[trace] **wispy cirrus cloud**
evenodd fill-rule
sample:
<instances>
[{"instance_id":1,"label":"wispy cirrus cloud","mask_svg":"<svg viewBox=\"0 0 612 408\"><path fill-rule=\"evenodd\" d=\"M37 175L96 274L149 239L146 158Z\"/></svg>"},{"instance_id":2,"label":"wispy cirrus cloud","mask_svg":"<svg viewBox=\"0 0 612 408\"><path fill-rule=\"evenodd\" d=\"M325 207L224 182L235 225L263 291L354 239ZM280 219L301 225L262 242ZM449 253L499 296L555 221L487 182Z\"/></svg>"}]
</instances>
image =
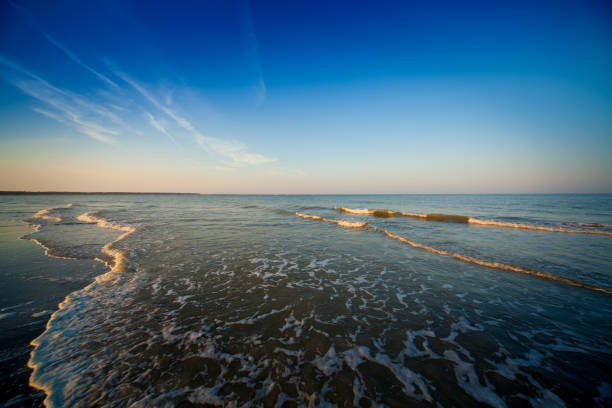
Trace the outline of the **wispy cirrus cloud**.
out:
<instances>
[{"instance_id":1,"label":"wispy cirrus cloud","mask_svg":"<svg viewBox=\"0 0 612 408\"><path fill-rule=\"evenodd\" d=\"M38 29L45 38L63 52L71 59L76 63L90 72L95 76L109 85L117 89L120 87L117 84L104 75L94 69L90 66L81 61L81 60L77 55L56 39L46 32L39 28Z\"/></svg>"},{"instance_id":2,"label":"wispy cirrus cloud","mask_svg":"<svg viewBox=\"0 0 612 408\"><path fill-rule=\"evenodd\" d=\"M51 119L55 120L59 122L64 123L66 122L62 116L61 118L61 116L46 110L37 107L33 107L32 110Z\"/></svg>"},{"instance_id":3,"label":"wispy cirrus cloud","mask_svg":"<svg viewBox=\"0 0 612 408\"><path fill-rule=\"evenodd\" d=\"M144 113L152 127L153 127L168 137L174 144L178 146L178 144L175 139L168 131L158 120L157 118L147 111L144 112Z\"/></svg>"},{"instance_id":4,"label":"wispy cirrus cloud","mask_svg":"<svg viewBox=\"0 0 612 408\"><path fill-rule=\"evenodd\" d=\"M14 4L11 0L7 2L20 13L23 18L28 24L42 35L52 44L61 51L74 62L91 73L98 78L115 89L120 88L116 83L81 60L76 53L75 53L62 43L42 28L27 11L26 9L19 5Z\"/></svg>"},{"instance_id":5,"label":"wispy cirrus cloud","mask_svg":"<svg viewBox=\"0 0 612 408\"><path fill-rule=\"evenodd\" d=\"M262 154L251 152L243 142L221 139L205 135L191 122L167 104L163 103L142 85L121 71L112 69L116 76L132 87L141 98L141 102L132 101L131 109L108 102L124 96L119 87L115 92L104 92L102 101L96 100L56 86L40 76L17 63L0 55L0 63L15 73L9 81L24 93L42 103L45 107L32 107L33 111L72 128L89 138L108 144L118 144L117 138L128 126L122 118L129 116L133 119L134 110L141 110L152 127L167 137L178 146L177 142L165 121L142 105L143 102L151 105L179 128L191 135L195 143L204 150L218 155L225 159L224 167L235 167L251 165L260 165L277 161L277 159L268 157Z\"/></svg>"},{"instance_id":6,"label":"wispy cirrus cloud","mask_svg":"<svg viewBox=\"0 0 612 408\"><path fill-rule=\"evenodd\" d=\"M112 137L120 134L119 130L108 125L109 121L117 124L122 122L119 118L103 106L89 100L82 96L67 90L61 89L39 76L24 68L15 62L0 56L0 64L11 69L16 76L8 81L24 93L46 105L46 109L34 107L34 111L56 121L71 127L81 133L95 140L109 144L115 144L118 142Z\"/></svg>"},{"instance_id":7,"label":"wispy cirrus cloud","mask_svg":"<svg viewBox=\"0 0 612 408\"><path fill-rule=\"evenodd\" d=\"M66 92L52 85L48 82L39 76L26 69L19 64L11 60L0 55L0 63L4 65L12 70L20 73L37 81L46 87L55 91L58 93L63 94Z\"/></svg>"},{"instance_id":8,"label":"wispy cirrus cloud","mask_svg":"<svg viewBox=\"0 0 612 408\"><path fill-rule=\"evenodd\" d=\"M276 158L270 158L258 153L252 153L248 151L247 146L240 142L220 139L204 135L188 120L179 114L168 106L163 104L144 87L126 74L113 67L112 69L116 76L120 78L135 89L137 92L155 107L174 121L177 125L191 134L197 144L204 150L218 154L230 160L233 165L259 165L276 161ZM161 131L157 126L152 123L152 125Z\"/></svg>"},{"instance_id":9,"label":"wispy cirrus cloud","mask_svg":"<svg viewBox=\"0 0 612 408\"><path fill-rule=\"evenodd\" d=\"M19 64L0 55L0 63L19 75L9 81L23 92L46 105L46 108L34 107L33 111L64 124L93 139L108 144L117 144L115 137L121 134L119 128L129 127L119 115L125 116L133 113L125 107L117 105L114 101L125 100L125 94L119 85L86 64L72 51L29 20L30 24L43 34L48 41L61 50L74 62L111 86L109 90L99 92L103 97L103 101L99 102L65 89L59 88L40 76L23 67ZM250 152L246 145L238 141L221 139L205 135L191 122L171 107L171 95L166 95L164 104L146 88L110 63L105 63L115 75L129 85L147 102L174 122L177 126L190 134L195 142L204 150L218 155L227 160L225 166L259 165L273 162L278 160L258 153ZM167 126L157 116L134 101L130 101L133 109L141 110L152 127L170 139L174 144L178 145ZM265 85L260 77L260 85L264 90L265 98ZM20 10L18 6L12 5Z\"/></svg>"},{"instance_id":10,"label":"wispy cirrus cloud","mask_svg":"<svg viewBox=\"0 0 612 408\"><path fill-rule=\"evenodd\" d=\"M251 64L256 76L256 82L254 87L255 95L255 102L257 106L264 102L267 94L267 90L262 71L258 42L255 33L251 9L249 4L247 2L242 9L241 16L241 23L245 32L246 50L247 58Z\"/></svg>"},{"instance_id":11,"label":"wispy cirrus cloud","mask_svg":"<svg viewBox=\"0 0 612 408\"><path fill-rule=\"evenodd\" d=\"M46 110L35 107L33 107L32 110L58 122L70 125L71 124L76 125L77 130L93 139L110 144L116 144L115 140L104 134L107 133L118 134L117 131L106 129L94 123L81 120L77 116L72 113L70 119L68 119L64 116L58 115Z\"/></svg>"},{"instance_id":12,"label":"wispy cirrus cloud","mask_svg":"<svg viewBox=\"0 0 612 408\"><path fill-rule=\"evenodd\" d=\"M92 139L97 140L104 143L111 144L116 144L115 140L99 132L92 129L87 128L83 128L81 131Z\"/></svg>"}]
</instances>

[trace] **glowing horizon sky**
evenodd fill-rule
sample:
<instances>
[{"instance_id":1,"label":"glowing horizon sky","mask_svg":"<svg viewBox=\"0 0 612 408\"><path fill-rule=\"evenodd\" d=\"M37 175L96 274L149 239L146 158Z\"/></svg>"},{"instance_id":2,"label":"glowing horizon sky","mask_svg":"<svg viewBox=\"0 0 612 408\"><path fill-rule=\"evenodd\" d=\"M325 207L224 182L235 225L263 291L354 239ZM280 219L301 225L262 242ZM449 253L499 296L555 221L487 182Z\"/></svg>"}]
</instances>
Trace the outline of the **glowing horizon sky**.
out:
<instances>
[{"instance_id":1,"label":"glowing horizon sky","mask_svg":"<svg viewBox=\"0 0 612 408\"><path fill-rule=\"evenodd\" d=\"M607 1L530 2L224 2L220 1L180 2L170 5L145 2L47 2L0 0L0 190L184 192L209 193L495 193L612 192L612 6Z\"/></svg>"}]
</instances>

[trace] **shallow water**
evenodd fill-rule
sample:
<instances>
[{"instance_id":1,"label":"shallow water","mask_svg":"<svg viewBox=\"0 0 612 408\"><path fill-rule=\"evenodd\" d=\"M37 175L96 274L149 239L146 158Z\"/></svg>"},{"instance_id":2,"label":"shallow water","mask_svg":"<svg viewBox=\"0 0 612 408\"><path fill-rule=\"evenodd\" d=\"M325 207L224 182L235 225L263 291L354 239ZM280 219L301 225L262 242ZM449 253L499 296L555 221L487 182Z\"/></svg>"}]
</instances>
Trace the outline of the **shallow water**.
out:
<instances>
[{"instance_id":1,"label":"shallow water","mask_svg":"<svg viewBox=\"0 0 612 408\"><path fill-rule=\"evenodd\" d=\"M29 364L34 370L30 383L46 392L48 406L90 406L95 405L146 406L204 404L286 406L312 405L347 406L603 406L612 403L612 235L612 195L386 196L298 196L78 195L74 196L2 196L2 226L26 219L36 230L24 237L40 244L52 257L97 260L109 267L88 285L70 294L50 318L45 332L35 340ZM335 207L382 209L409 213L458 215L496 222L541 227L545 230L512 228L410 217L382 217L338 211ZM484 267L464 259L476 259L494 267ZM520 270L540 272L541 277L527 275ZM393 235L418 245L405 244Z\"/></svg>"}]
</instances>

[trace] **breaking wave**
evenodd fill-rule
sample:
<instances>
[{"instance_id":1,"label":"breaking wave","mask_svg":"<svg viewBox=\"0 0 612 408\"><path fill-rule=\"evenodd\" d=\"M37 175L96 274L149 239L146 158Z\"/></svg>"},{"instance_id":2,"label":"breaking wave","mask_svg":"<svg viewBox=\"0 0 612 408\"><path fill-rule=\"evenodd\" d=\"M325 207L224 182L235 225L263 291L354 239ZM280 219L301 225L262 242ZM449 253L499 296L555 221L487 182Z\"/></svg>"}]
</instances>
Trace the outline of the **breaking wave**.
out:
<instances>
[{"instance_id":1,"label":"breaking wave","mask_svg":"<svg viewBox=\"0 0 612 408\"><path fill-rule=\"evenodd\" d=\"M97 216L97 212L88 212L75 217L80 221L87 223L93 223L101 228L110 229L123 232L118 238L104 245L101 252L109 256L112 261L110 263L100 258L93 258L97 261L104 263L110 269L105 273L96 277L94 281L82 289L69 295L58 305L58 309L51 315L44 332L30 343L34 348L31 353L28 365L33 371L30 378L30 385L35 388L46 392L45 406L53 406L53 400L58 396L53 394L58 392L44 376L40 369L46 361L44 356L38 356L37 350L41 345L53 340L48 334L52 331L53 324L59 313L73 302L72 297L78 293L86 292L96 285L111 279L117 274L127 270L126 252L115 248L116 244L134 232L135 228L110 222L102 218ZM54 255L51 249L37 240L32 238L28 238L45 249L45 255L58 258L76 260L81 258L66 257ZM47 215L46 211L41 214L39 210L39 218Z\"/></svg>"},{"instance_id":2,"label":"breaking wave","mask_svg":"<svg viewBox=\"0 0 612 408\"><path fill-rule=\"evenodd\" d=\"M273 201L268 206L256 207L292 216L280 225L276 216L258 218L254 226L233 215L218 226L209 223L218 207L200 209L187 217L184 211L151 212L146 205L135 216L77 209L54 213L64 218L60 223L42 221L40 240L53 247L56 233L87 237L110 270L89 285L67 296L34 344L29 364L34 370L30 384L46 392L45 406L184 406L200 404L210 406L412 406L417 405L472 406L480 404L501 407L516 405L551 406L586 405L608 392L601 381L609 370L610 330L600 323L609 310L608 298L588 293L548 293L546 282L524 291L523 285L504 286L503 273L476 274L471 268L439 272L439 263L412 262L411 250L396 244L373 246L365 234L380 244L388 238L419 249L472 264L529 275L602 292L598 288L521 267L482 260L425 245L364 222L365 218L334 219L300 212L307 209L291 202L284 211ZM336 234L317 234L319 225L298 221L294 217L358 230L338 248ZM266 234L266 227L288 224L287 234ZM375 214L358 214L384 217L392 211L380 210ZM563 379L545 375L561 370ZM563 369L572 367L594 367L585 371ZM118 244L136 229L143 231ZM575 313L579 305L591 313ZM556 315L560 303L566 314ZM73 242L60 234L60 242Z\"/></svg>"},{"instance_id":3,"label":"breaking wave","mask_svg":"<svg viewBox=\"0 0 612 408\"><path fill-rule=\"evenodd\" d=\"M76 206L72 202L64 206L52 207L37 211L30 219L25 221L26 223L31 225L34 233L38 232L43 225L32 220L36 219L48 220L55 222L60 222L64 219L60 217L49 215L52 211L69 208ZM53 258L71 260L79 260L80 258L69 256L65 254L61 254L56 251L56 249L46 245L39 240L28 234L21 237L18 239L24 240L28 240L38 245L44 249L44 255Z\"/></svg>"},{"instance_id":4,"label":"breaking wave","mask_svg":"<svg viewBox=\"0 0 612 408\"><path fill-rule=\"evenodd\" d=\"M33 215L32 218L35 219L43 219L57 222L61 222L63 218L57 216L49 215L52 211L73 207L74 206L73 202L68 204L64 206L54 207L52 207L40 210Z\"/></svg>"},{"instance_id":5,"label":"breaking wave","mask_svg":"<svg viewBox=\"0 0 612 408\"><path fill-rule=\"evenodd\" d=\"M431 213L431 214L396 211L385 209L355 209L343 207L334 207L335 210L346 213L356 215L366 215L381 218L387 218L397 216L416 218L429 221L461 223L489 227L495 227L521 229L539 231L563 233L572 233L591 234L612 236L612 231L579 229L542 226L530 224L497 221L466 216L442 214ZM587 223L585 224L578 224L584 227L591 228L609 228L609 226L597 223Z\"/></svg>"},{"instance_id":6,"label":"breaking wave","mask_svg":"<svg viewBox=\"0 0 612 408\"><path fill-rule=\"evenodd\" d=\"M540 226L527 224L506 222L475 218L469 217L469 223L471 224L483 226L488 226L520 229L541 231L563 233L573 233L592 234L612 236L612 232L608 231L596 230L574 229L555 227ZM580 224L586 227L595 228L603 228L608 226L601 224Z\"/></svg>"},{"instance_id":7,"label":"breaking wave","mask_svg":"<svg viewBox=\"0 0 612 408\"><path fill-rule=\"evenodd\" d=\"M101 228L110 229L123 232L124 233L114 241L108 243L103 246L102 251L105 254L109 256L113 259L113 264L111 268L111 272L122 272L126 270L126 256L125 252L114 248L117 242L122 240L135 231L135 228L129 226L125 226L115 223L110 222L95 215L99 212L93 211L95 212L88 212L78 216L77 220L88 223L92 223Z\"/></svg>"},{"instance_id":8,"label":"breaking wave","mask_svg":"<svg viewBox=\"0 0 612 408\"><path fill-rule=\"evenodd\" d=\"M363 222L350 222L330 219L318 216L304 214L297 212L295 214L302 218L328 222L343 226L354 228L366 228L380 233L388 237L416 248L440 255L454 258L460 261L494 269L503 270L533 276L543 279L553 281L602 293L612 296L612 290L584 283L567 278L554 275L528 268L492 261L483 260L452 252L435 248L424 244L413 241L384 229L373 226Z\"/></svg>"},{"instance_id":9,"label":"breaking wave","mask_svg":"<svg viewBox=\"0 0 612 408\"><path fill-rule=\"evenodd\" d=\"M32 218L37 218L60 222L62 219L58 217L48 215L50 211L54 209L55 208L48 208L50 209L45 209L41 210L34 214Z\"/></svg>"},{"instance_id":10,"label":"breaking wave","mask_svg":"<svg viewBox=\"0 0 612 408\"><path fill-rule=\"evenodd\" d=\"M352 228L363 228L368 225L367 222L353 222L341 220L336 220L318 216L305 214L298 212L294 213L301 218L317 220L318 221L323 221L336 224L343 227Z\"/></svg>"}]
</instances>

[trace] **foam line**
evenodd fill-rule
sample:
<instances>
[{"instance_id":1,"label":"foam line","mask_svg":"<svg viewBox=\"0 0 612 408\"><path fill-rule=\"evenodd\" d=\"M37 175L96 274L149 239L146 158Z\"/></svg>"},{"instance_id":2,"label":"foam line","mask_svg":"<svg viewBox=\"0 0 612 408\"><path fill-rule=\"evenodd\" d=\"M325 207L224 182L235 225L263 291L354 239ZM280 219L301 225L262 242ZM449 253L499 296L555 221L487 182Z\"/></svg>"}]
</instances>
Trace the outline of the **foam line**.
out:
<instances>
[{"instance_id":1,"label":"foam line","mask_svg":"<svg viewBox=\"0 0 612 408\"><path fill-rule=\"evenodd\" d=\"M59 217L52 216L48 215L49 212L55 208L47 208L49 209L45 209L41 210L34 214L32 218L36 218L50 220L58 222L60 222L62 219Z\"/></svg>"},{"instance_id":2,"label":"foam line","mask_svg":"<svg viewBox=\"0 0 612 408\"><path fill-rule=\"evenodd\" d=\"M304 214L296 211L295 215L305 219L310 219L332 223L336 224L343 227L352 228L362 228L369 224L366 222L352 222L340 220L335 220L313 215Z\"/></svg>"},{"instance_id":3,"label":"foam line","mask_svg":"<svg viewBox=\"0 0 612 408\"><path fill-rule=\"evenodd\" d=\"M382 233L388 237L407 244L413 247L444 256L451 257L464 262L470 263L489 268L502 270L534 276L543 279L554 281L568 285L591 290L609 295L612 295L612 290L587 284L567 278L554 275L528 268L492 261L482 260L452 252L435 248L427 245L412 241L406 238L377 227L369 226L373 230Z\"/></svg>"},{"instance_id":4,"label":"foam line","mask_svg":"<svg viewBox=\"0 0 612 408\"><path fill-rule=\"evenodd\" d=\"M18 239L23 240L28 240L32 242L33 242L41 247L45 250L44 255L53 258L69 260L80 260L79 258L73 257L65 256L54 254L52 249L48 247L38 240L34 238L31 238L21 237Z\"/></svg>"},{"instance_id":5,"label":"foam line","mask_svg":"<svg viewBox=\"0 0 612 408\"><path fill-rule=\"evenodd\" d=\"M22 240L27 240L31 241L40 246L45 250L44 255L50 257L59 259L74 260L79 260L79 258L65 256L59 255L53 253L53 249L48 247L38 240L34 238L30 238L29 234L18 238ZM32 218L44 219L58 222L62 222L62 218L48 215L49 212L58 209L65 208L69 208L74 205L70 203L64 206L52 207L40 210L33 215ZM33 232L35 233L39 231L42 225L33 223L28 221L24 221L28 224L31 224L34 230Z\"/></svg>"},{"instance_id":6,"label":"foam line","mask_svg":"<svg viewBox=\"0 0 612 408\"><path fill-rule=\"evenodd\" d=\"M490 226L497 227L521 229L542 231L564 233L576 233L591 234L612 236L612 232L608 231L594 230L570 229L554 227L537 226L528 224L504 222L470 217L468 223L481 226ZM591 226L598 227L605 227L601 224L590 224Z\"/></svg>"},{"instance_id":7,"label":"foam line","mask_svg":"<svg viewBox=\"0 0 612 408\"><path fill-rule=\"evenodd\" d=\"M364 215L385 218L397 216L401 216L415 218L430 221L451 222L469 224L488 227L495 227L521 229L537 231L564 233L573 233L590 234L612 236L612 232L599 230L574 229L566 228L540 226L528 224L505 222L458 215L414 213L384 209L355 209L343 207L334 207L335 210L346 213L356 215ZM594 228L606 227L606 225L600 224L583 224L586 226Z\"/></svg>"},{"instance_id":8,"label":"foam line","mask_svg":"<svg viewBox=\"0 0 612 408\"><path fill-rule=\"evenodd\" d=\"M33 215L32 218L36 218L49 220L59 222L63 221L62 220L62 218L54 216L49 215L50 212L57 209L68 208L72 207L73 205L74 204L70 203L65 206L53 207L52 207L40 210Z\"/></svg>"},{"instance_id":9,"label":"foam line","mask_svg":"<svg viewBox=\"0 0 612 408\"><path fill-rule=\"evenodd\" d=\"M386 218L396 216L403 216L416 218L427 219L427 214L414 213L406 212L394 211L386 209L355 209L344 207L334 207L334 210L350 214L357 215L365 215L372 216L380 218Z\"/></svg>"},{"instance_id":10,"label":"foam line","mask_svg":"<svg viewBox=\"0 0 612 408\"><path fill-rule=\"evenodd\" d=\"M333 223L342 226L350 226L353 228L366 228L384 235L390 238L409 245L416 248L440 255L450 257L460 261L490 268L528 275L547 280L553 281L571 286L578 287L609 295L612 295L612 289L603 288L576 281L575 280L554 275L528 268L492 261L483 260L444 250L439 249L420 243L410 240L404 237L390 232L384 229L373 226L366 223L347 223L351 225L346 225L346 221L335 220L317 216L303 214L295 212L300 218L311 219ZM358 224L360 226L353 226Z\"/></svg>"},{"instance_id":11,"label":"foam line","mask_svg":"<svg viewBox=\"0 0 612 408\"><path fill-rule=\"evenodd\" d=\"M77 219L82 222L95 223L98 227L115 230L123 232L117 239L104 245L102 251L113 259L112 265L99 258L94 259L103 263L109 267L109 271L95 278L96 279L80 291L86 291L95 285L113 278L116 274L126 271L127 267L126 256L125 252L117 249L113 248L115 244L124 239L136 230L134 227L121 225L109 222L106 220L95 215L98 212L88 212L78 216ZM37 382L36 377L41 365L35 363L37 347L40 345L40 341L50 328L59 311L65 308L72 302L70 293L58 306L58 310L51 315L48 321L44 332L30 343L34 348L30 354L30 358L27 366L33 370L29 380L31 387L44 391L46 395L44 405L49 408L53 406L53 388L47 384ZM31 240L45 248L45 255L66 259L78 259L61 257L49 254L49 249L35 239Z\"/></svg>"},{"instance_id":12,"label":"foam line","mask_svg":"<svg viewBox=\"0 0 612 408\"><path fill-rule=\"evenodd\" d=\"M109 222L106 220L95 215L97 211L84 213L78 216L77 220L84 222L97 224L97 227L115 230L123 232L117 239L104 245L101 251L113 259L113 265L110 272L124 272L126 269L126 261L125 263L126 256L124 251L119 250L112 248L116 243L122 240L135 231L135 228L128 226L124 226L114 223Z\"/></svg>"}]
</instances>

